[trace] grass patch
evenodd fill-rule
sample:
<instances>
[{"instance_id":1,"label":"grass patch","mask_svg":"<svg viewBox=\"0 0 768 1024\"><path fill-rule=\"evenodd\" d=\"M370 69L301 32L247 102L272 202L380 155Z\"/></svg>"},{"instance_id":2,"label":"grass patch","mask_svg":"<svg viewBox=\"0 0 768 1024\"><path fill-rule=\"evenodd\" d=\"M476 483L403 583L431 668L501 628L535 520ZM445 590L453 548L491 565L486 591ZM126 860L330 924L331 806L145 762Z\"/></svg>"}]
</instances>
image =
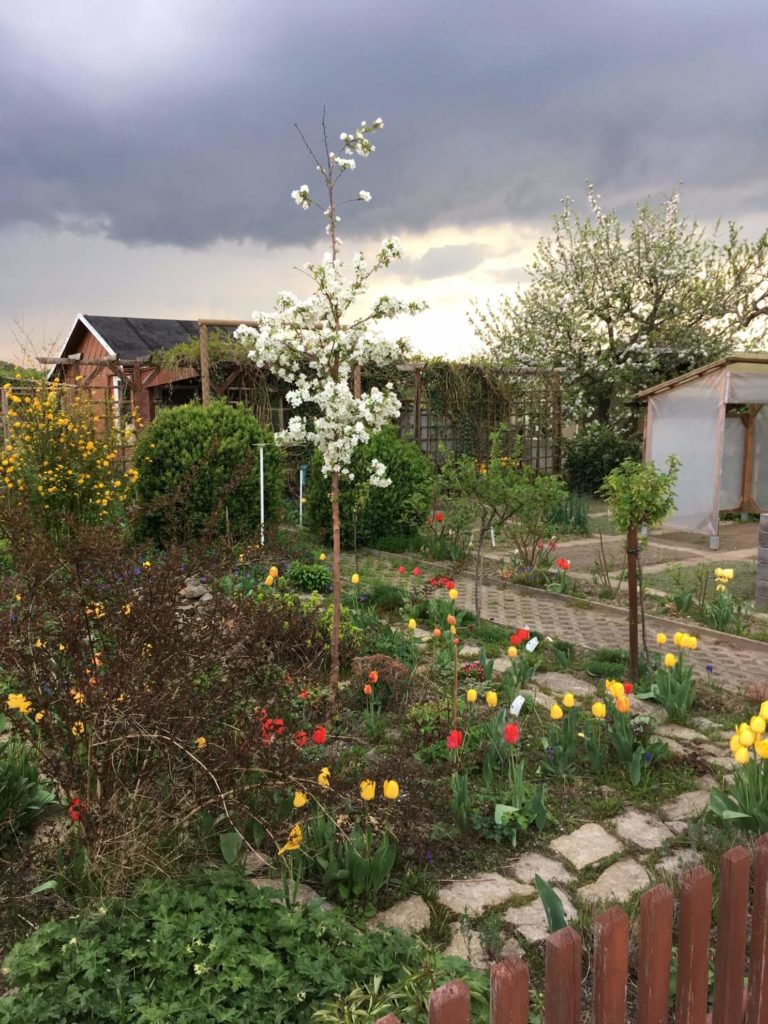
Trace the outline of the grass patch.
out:
<instances>
[{"instance_id":1,"label":"grass patch","mask_svg":"<svg viewBox=\"0 0 768 1024\"><path fill-rule=\"evenodd\" d=\"M701 588L703 577L708 577L707 599L714 597L713 582L713 571L716 565L710 561L691 566L673 567L645 575L645 582L647 586L670 595L683 589L696 589ZM728 561L727 553L723 553L721 567L734 569L734 578L728 588L734 597L743 600L754 600L756 584L757 569L755 561Z\"/></svg>"}]
</instances>

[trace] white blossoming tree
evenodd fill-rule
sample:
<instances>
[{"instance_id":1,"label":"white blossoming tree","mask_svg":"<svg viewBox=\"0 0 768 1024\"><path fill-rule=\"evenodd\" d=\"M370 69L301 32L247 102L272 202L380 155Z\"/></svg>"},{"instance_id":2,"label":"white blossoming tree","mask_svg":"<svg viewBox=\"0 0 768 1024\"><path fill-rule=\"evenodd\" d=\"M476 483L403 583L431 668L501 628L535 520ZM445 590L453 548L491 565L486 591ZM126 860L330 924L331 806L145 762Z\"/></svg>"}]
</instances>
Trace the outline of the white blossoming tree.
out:
<instances>
[{"instance_id":1,"label":"white blossoming tree","mask_svg":"<svg viewBox=\"0 0 768 1024\"><path fill-rule=\"evenodd\" d=\"M340 134L342 156L331 150L323 118L323 156L319 159L301 134L322 180L323 203L318 202L306 183L291 193L296 205L306 210L316 207L323 212L330 249L319 263L308 263L304 270L314 284L314 291L305 300L285 291L279 295L273 313L253 313L260 326L240 326L235 336L249 346L251 359L290 384L285 400L296 410L285 431L277 435L282 444L311 442L322 454L322 472L329 480L332 511L333 571L333 610L331 644L330 700L334 705L338 691L341 594L339 487L340 477L354 478L350 465L354 449L399 415L400 403L391 384L362 393L358 369L364 365L386 365L403 359L407 352L406 341L385 339L377 329L377 322L404 314L415 314L424 308L423 303L404 303L384 295L367 306L362 302L372 275L402 256L398 238L385 239L370 265L361 251L353 256L351 272L346 278L340 257L339 208L343 202L370 202L372 194L361 189L354 198L339 202L336 192L340 178L355 169L355 156L366 157L376 149L370 138L384 126L381 119L363 123L354 132ZM387 468L375 459L370 468L370 483L377 487L388 487Z\"/></svg>"}]
</instances>

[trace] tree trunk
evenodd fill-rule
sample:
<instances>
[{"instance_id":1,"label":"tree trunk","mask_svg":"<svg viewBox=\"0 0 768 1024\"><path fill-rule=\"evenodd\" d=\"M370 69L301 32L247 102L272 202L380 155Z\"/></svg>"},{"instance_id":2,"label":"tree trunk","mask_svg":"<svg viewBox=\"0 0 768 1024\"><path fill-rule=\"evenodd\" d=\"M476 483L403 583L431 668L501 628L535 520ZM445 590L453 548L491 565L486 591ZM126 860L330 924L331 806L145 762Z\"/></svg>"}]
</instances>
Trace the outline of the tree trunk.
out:
<instances>
[{"instance_id":1,"label":"tree trunk","mask_svg":"<svg viewBox=\"0 0 768 1024\"><path fill-rule=\"evenodd\" d=\"M633 684L637 684L638 678L638 599L637 576L637 564L639 551L637 526L631 526L627 534L627 575L629 610L629 642L630 664L630 680Z\"/></svg>"},{"instance_id":2,"label":"tree trunk","mask_svg":"<svg viewBox=\"0 0 768 1024\"><path fill-rule=\"evenodd\" d=\"M341 614L341 551L340 528L339 491L339 472L333 472L331 478L332 538L333 614L332 619L331 642L331 665L329 681L329 702L332 709L335 705L337 700L340 669L340 636Z\"/></svg>"},{"instance_id":3,"label":"tree trunk","mask_svg":"<svg viewBox=\"0 0 768 1024\"><path fill-rule=\"evenodd\" d=\"M481 615L482 597L482 583L483 549L484 538L486 530L485 526L481 523L479 534L475 568L475 614L478 621Z\"/></svg>"}]
</instances>

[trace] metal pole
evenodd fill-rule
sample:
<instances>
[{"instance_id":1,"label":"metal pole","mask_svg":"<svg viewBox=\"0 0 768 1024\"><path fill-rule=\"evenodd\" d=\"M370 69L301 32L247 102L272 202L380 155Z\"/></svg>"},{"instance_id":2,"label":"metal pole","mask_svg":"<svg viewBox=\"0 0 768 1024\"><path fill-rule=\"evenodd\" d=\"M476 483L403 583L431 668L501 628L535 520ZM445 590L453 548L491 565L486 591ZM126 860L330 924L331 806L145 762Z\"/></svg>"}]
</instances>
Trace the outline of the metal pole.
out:
<instances>
[{"instance_id":1,"label":"metal pole","mask_svg":"<svg viewBox=\"0 0 768 1024\"><path fill-rule=\"evenodd\" d=\"M301 528L303 525L303 509L304 499L303 495L305 475L307 469L306 465L300 465L299 490L299 524Z\"/></svg>"},{"instance_id":2,"label":"metal pole","mask_svg":"<svg viewBox=\"0 0 768 1024\"><path fill-rule=\"evenodd\" d=\"M264 443L259 443L259 460L260 482L260 539L261 547L264 548L265 538L265 505L264 482Z\"/></svg>"}]
</instances>

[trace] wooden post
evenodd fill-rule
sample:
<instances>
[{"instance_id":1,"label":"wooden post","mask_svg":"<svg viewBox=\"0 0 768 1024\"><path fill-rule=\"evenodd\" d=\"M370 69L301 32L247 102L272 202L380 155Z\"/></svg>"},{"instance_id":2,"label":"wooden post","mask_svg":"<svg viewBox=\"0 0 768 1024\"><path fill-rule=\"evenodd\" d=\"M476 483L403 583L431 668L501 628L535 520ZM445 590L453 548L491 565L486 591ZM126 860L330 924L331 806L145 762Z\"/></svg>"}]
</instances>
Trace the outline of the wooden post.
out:
<instances>
[{"instance_id":1,"label":"wooden post","mask_svg":"<svg viewBox=\"0 0 768 1024\"><path fill-rule=\"evenodd\" d=\"M755 432L755 419L763 405L755 404L748 407L748 413L741 417L745 427L742 472L741 494L739 509L743 514L760 511L752 495Z\"/></svg>"},{"instance_id":2,"label":"wooden post","mask_svg":"<svg viewBox=\"0 0 768 1024\"><path fill-rule=\"evenodd\" d=\"M768 1024L768 835L762 835L756 844L754 866L753 901L751 919L750 962L747 1004L746 1024Z\"/></svg>"},{"instance_id":3,"label":"wooden post","mask_svg":"<svg viewBox=\"0 0 768 1024\"><path fill-rule=\"evenodd\" d=\"M582 941L578 934L571 928L563 928L546 939L545 968L544 1017L544 1024L579 1024L580 1011Z\"/></svg>"},{"instance_id":4,"label":"wooden post","mask_svg":"<svg viewBox=\"0 0 768 1024\"><path fill-rule=\"evenodd\" d=\"M745 959L751 857L744 847L734 847L722 855L720 863L720 886L715 974L715 985L712 1018L712 1024L730 1024L741 1019L743 1014Z\"/></svg>"},{"instance_id":5,"label":"wooden post","mask_svg":"<svg viewBox=\"0 0 768 1024\"><path fill-rule=\"evenodd\" d=\"M626 1003L629 957L629 918L620 908L612 907L601 913L595 921L594 936L594 970L593 1015L594 1024L625 1024Z\"/></svg>"},{"instance_id":6,"label":"wooden post","mask_svg":"<svg viewBox=\"0 0 768 1024\"><path fill-rule=\"evenodd\" d=\"M638 585L637 562L639 551L638 531L636 526L630 526L627 535L627 578L629 609L628 615L629 623L630 682L636 685L638 680Z\"/></svg>"},{"instance_id":7,"label":"wooden post","mask_svg":"<svg viewBox=\"0 0 768 1024\"><path fill-rule=\"evenodd\" d=\"M203 406L209 405L210 401L210 374L208 340L208 325L199 321L199 350L200 366L201 388L201 398Z\"/></svg>"},{"instance_id":8,"label":"wooden post","mask_svg":"<svg viewBox=\"0 0 768 1024\"><path fill-rule=\"evenodd\" d=\"M513 956L495 964L491 967L490 997L491 1024L528 1024L529 1016L529 974L527 966L521 959Z\"/></svg>"},{"instance_id":9,"label":"wooden post","mask_svg":"<svg viewBox=\"0 0 768 1024\"><path fill-rule=\"evenodd\" d=\"M677 990L676 996L675 1015L676 1024L705 1024L707 1016L708 974L708 958L712 900L712 875L702 867L695 867L681 876L680 883Z\"/></svg>"},{"instance_id":10,"label":"wooden post","mask_svg":"<svg viewBox=\"0 0 768 1024\"><path fill-rule=\"evenodd\" d=\"M672 948L674 906L672 894L666 886L659 885L642 895L640 902L640 917L637 994L638 1005L637 1024L666 1024L668 1017L669 986Z\"/></svg>"},{"instance_id":11,"label":"wooden post","mask_svg":"<svg viewBox=\"0 0 768 1024\"><path fill-rule=\"evenodd\" d=\"M420 447L421 435L421 416L422 394L422 371L421 367L414 367L414 440Z\"/></svg>"},{"instance_id":12,"label":"wooden post","mask_svg":"<svg viewBox=\"0 0 768 1024\"><path fill-rule=\"evenodd\" d=\"M561 382L560 372L556 370L552 376L551 398L552 404L552 471L555 475L560 473L562 460L562 415Z\"/></svg>"},{"instance_id":13,"label":"wooden post","mask_svg":"<svg viewBox=\"0 0 768 1024\"><path fill-rule=\"evenodd\" d=\"M361 367L358 363L353 370L353 397L357 400L361 399L362 389L362 384Z\"/></svg>"},{"instance_id":14,"label":"wooden post","mask_svg":"<svg viewBox=\"0 0 768 1024\"><path fill-rule=\"evenodd\" d=\"M470 1024L470 995L467 987L463 981L452 981L435 990L430 996L428 1010L428 1024Z\"/></svg>"}]
</instances>

